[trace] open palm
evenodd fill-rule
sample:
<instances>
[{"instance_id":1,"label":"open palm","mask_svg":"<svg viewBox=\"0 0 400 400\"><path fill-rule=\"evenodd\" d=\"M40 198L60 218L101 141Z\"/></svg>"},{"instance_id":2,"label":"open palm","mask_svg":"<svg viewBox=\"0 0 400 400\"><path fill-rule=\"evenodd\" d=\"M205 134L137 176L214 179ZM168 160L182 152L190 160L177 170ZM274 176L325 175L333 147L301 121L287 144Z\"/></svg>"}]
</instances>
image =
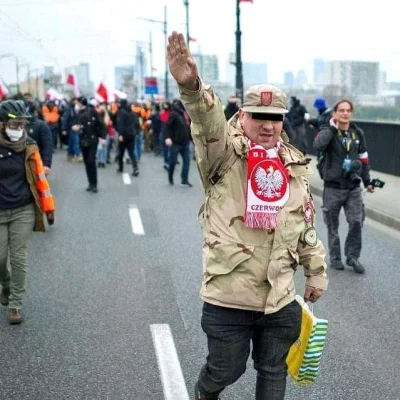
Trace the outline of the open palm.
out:
<instances>
[{"instance_id":1,"label":"open palm","mask_svg":"<svg viewBox=\"0 0 400 400\"><path fill-rule=\"evenodd\" d=\"M198 72L197 67L190 54L189 50L182 34L179 34L174 31L168 39L169 43L167 49L167 58L171 74L178 84L182 85L188 89L195 90L197 86L197 82Z\"/></svg>"}]
</instances>

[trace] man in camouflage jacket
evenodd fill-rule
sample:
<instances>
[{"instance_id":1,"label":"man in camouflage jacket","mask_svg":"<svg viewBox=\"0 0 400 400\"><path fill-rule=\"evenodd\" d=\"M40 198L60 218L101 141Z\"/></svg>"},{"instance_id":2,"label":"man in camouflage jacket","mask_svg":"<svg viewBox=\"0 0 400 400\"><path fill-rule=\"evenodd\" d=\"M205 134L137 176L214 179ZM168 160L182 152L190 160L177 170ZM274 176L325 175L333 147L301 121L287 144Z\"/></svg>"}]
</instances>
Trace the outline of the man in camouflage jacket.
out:
<instances>
[{"instance_id":1,"label":"man in camouflage jacket","mask_svg":"<svg viewBox=\"0 0 400 400\"><path fill-rule=\"evenodd\" d=\"M201 326L207 335L209 354L196 385L196 400L216 400L225 387L235 382L244 373L252 341L254 366L257 371L256 400L284 399L287 370L286 359L289 349L299 336L301 327L301 307L295 299L294 273L300 263L304 268L306 279L305 300L315 302L327 288L327 281L324 246L317 238L314 226L314 208L306 176L312 173L308 160L288 142L282 127L284 115L287 111L285 93L272 85L253 86L246 94L243 108L227 122L220 102L209 85L204 84L198 76L197 68L188 50L182 35L175 32L170 36L167 52L170 71L179 86L181 99L192 121L192 134L196 149L196 158L206 198L198 216L204 231L203 258L203 277L201 296L204 302ZM248 183L253 175L248 173L251 145L267 150L277 149L283 173L288 175L288 198L276 214L276 229L250 228L244 215L250 203ZM268 171L262 171L262 175L267 183ZM249 210L258 210L261 206L253 204Z\"/></svg>"}]
</instances>

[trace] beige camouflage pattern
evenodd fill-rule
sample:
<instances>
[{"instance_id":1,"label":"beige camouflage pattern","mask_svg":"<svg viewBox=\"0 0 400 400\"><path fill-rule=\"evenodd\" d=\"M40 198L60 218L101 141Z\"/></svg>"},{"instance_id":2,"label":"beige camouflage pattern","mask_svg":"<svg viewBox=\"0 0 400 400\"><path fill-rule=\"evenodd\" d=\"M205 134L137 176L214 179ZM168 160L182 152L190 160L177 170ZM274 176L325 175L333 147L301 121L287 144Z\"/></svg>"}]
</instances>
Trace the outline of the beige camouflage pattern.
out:
<instances>
[{"instance_id":1,"label":"beige camouflage pattern","mask_svg":"<svg viewBox=\"0 0 400 400\"><path fill-rule=\"evenodd\" d=\"M291 175L290 186L290 198L278 215L279 230L273 231L246 228L243 217L246 203L247 151L247 141L240 126L237 114L227 123L219 100L214 94L210 86L200 82L200 90L194 93L180 87L181 99L192 120L192 135L195 143L197 164L206 196L205 202L199 213L199 220L204 232L203 257L203 277L201 296L204 301L221 306L274 313L295 299L294 274L298 265L303 265L307 285L326 290L328 282L325 261L325 249L319 240L314 248L304 242L304 232L310 225L305 223L304 212L306 204L312 200L306 175L313 173L306 159L293 147L287 143L287 136L283 135L284 142L279 152L281 158ZM223 171L223 179L213 186L209 180L217 172Z\"/></svg>"}]
</instances>

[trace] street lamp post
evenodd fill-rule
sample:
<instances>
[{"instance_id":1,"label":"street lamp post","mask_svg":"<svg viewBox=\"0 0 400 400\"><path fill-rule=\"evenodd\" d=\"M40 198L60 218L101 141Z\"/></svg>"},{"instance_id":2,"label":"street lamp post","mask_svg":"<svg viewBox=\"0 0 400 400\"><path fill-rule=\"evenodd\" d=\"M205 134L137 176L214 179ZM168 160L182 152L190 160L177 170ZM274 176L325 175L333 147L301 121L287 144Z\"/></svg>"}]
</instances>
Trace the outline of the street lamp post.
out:
<instances>
[{"instance_id":1,"label":"street lamp post","mask_svg":"<svg viewBox=\"0 0 400 400\"><path fill-rule=\"evenodd\" d=\"M189 0L184 0L184 4L186 8L186 40L188 48L190 47L190 41L189 18Z\"/></svg>"},{"instance_id":2,"label":"street lamp post","mask_svg":"<svg viewBox=\"0 0 400 400\"><path fill-rule=\"evenodd\" d=\"M243 72L242 68L241 49L241 41L240 18L240 0L236 0L236 17L237 21L236 38L236 58L235 62L236 66L236 97L240 98L243 105Z\"/></svg>"},{"instance_id":3,"label":"street lamp post","mask_svg":"<svg viewBox=\"0 0 400 400\"><path fill-rule=\"evenodd\" d=\"M168 38L167 17L167 7L165 4L164 9L164 21L162 21L146 18L142 18L138 17L137 19L153 23L161 24L163 25L163 29L165 40L165 49L167 48L168 42ZM169 97L168 71L168 62L166 56L165 58L165 97L167 101Z\"/></svg>"}]
</instances>

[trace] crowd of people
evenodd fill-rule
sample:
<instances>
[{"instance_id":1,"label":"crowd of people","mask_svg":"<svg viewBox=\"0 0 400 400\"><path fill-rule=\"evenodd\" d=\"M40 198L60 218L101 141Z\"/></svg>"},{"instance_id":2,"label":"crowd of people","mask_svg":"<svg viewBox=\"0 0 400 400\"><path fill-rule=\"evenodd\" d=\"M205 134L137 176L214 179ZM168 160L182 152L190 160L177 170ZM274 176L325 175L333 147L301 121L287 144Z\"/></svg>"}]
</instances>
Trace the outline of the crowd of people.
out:
<instances>
[{"instance_id":1,"label":"crowd of people","mask_svg":"<svg viewBox=\"0 0 400 400\"><path fill-rule=\"evenodd\" d=\"M306 109L295 96L288 107L286 94L279 88L266 84L249 87L239 108L235 98L224 108L210 86L202 81L182 35L174 32L169 38L167 55L170 71L179 86L180 100L158 104L147 102L129 104L124 98L113 104L100 103L85 97L74 98L67 106L48 101L38 105L28 93L21 99L0 102L0 304L9 306L9 322L14 325L23 321L21 313L27 268L27 247L32 231L44 231L44 214L50 226L55 221L55 203L46 177L51 171L53 152L67 144L67 161L84 163L88 182L87 192L98 193L98 169L116 162L118 174L130 163L133 175L138 178L142 151L161 156L169 184L174 186L174 171L180 154L182 159L181 184L190 188L189 175L192 143L196 149L196 160L206 198L199 216L204 233L202 297L203 302L202 327L207 336L209 354L196 383L195 400L218 400L221 392L244 373L252 341L254 366L257 371L256 398L283 400L285 392L287 371L286 358L289 350L300 334L302 310L295 298L294 274L298 265L304 266L305 278L304 301L316 302L328 287L324 244L319 240L315 226L315 209L307 178L310 159L306 157L306 124L318 128L314 143L319 159L318 168L324 181L323 216L328 229L330 268L344 270L338 231L340 209L344 208L349 226L345 247L346 264L359 274L366 272L359 259L361 251L361 231L364 218L360 183L370 192L375 191L369 175L369 161L364 133L351 121L354 106L350 100L342 99L330 110L322 97L315 100L318 117L310 120ZM9 253L11 273L6 266Z\"/></svg>"}]
</instances>

